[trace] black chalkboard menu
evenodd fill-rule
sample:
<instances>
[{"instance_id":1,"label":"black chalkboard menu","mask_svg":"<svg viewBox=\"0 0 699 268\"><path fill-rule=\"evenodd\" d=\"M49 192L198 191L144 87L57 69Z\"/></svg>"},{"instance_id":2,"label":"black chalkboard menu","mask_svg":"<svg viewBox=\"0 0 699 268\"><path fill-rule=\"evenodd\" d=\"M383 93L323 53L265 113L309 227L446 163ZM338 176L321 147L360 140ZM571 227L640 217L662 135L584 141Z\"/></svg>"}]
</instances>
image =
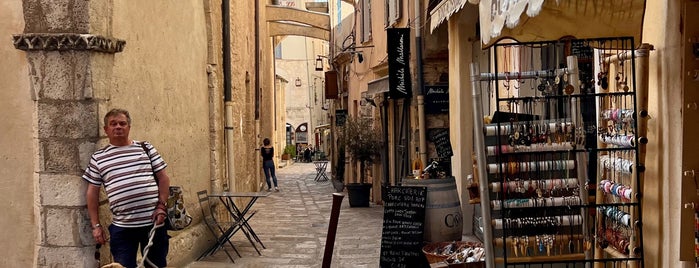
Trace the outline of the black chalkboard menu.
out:
<instances>
[{"instance_id":1,"label":"black chalkboard menu","mask_svg":"<svg viewBox=\"0 0 699 268\"><path fill-rule=\"evenodd\" d=\"M450 141L449 132L447 128L435 128L429 130L429 138L435 145L436 151L439 158L447 158L453 156L453 153Z\"/></svg>"},{"instance_id":2,"label":"black chalkboard menu","mask_svg":"<svg viewBox=\"0 0 699 268\"><path fill-rule=\"evenodd\" d=\"M380 267L386 268L389 267L401 268L416 267L430 267L425 256L422 252L426 201L427 192L426 187L410 187L388 186L383 190L384 211L380 258Z\"/></svg>"}]
</instances>

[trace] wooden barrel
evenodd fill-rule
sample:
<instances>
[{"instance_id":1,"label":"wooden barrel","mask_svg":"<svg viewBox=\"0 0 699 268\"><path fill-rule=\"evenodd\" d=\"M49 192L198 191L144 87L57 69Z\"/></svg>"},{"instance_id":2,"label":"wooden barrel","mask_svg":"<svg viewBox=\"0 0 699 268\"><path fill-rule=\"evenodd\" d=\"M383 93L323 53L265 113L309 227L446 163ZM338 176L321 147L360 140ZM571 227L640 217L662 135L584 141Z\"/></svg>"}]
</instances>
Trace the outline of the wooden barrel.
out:
<instances>
[{"instance_id":1,"label":"wooden barrel","mask_svg":"<svg viewBox=\"0 0 699 268\"><path fill-rule=\"evenodd\" d=\"M417 186L426 187L427 191L424 232L424 241L429 242L456 241L461 241L462 237L463 219L459 198L454 177L450 177L443 179L424 179L418 180L411 178L405 178L402 183L402 186Z\"/></svg>"}]
</instances>

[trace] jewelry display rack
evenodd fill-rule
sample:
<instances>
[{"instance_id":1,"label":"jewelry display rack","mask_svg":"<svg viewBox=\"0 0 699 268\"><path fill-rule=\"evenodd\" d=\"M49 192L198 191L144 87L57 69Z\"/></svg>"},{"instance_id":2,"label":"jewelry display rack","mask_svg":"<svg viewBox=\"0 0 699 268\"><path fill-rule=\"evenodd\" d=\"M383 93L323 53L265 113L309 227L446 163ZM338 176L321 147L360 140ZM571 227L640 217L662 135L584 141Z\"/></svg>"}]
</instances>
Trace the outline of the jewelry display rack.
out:
<instances>
[{"instance_id":1,"label":"jewelry display rack","mask_svg":"<svg viewBox=\"0 0 699 268\"><path fill-rule=\"evenodd\" d=\"M632 38L625 37L526 43L495 44L493 73L480 73L473 64L471 72L474 95L474 123L476 131L474 137L480 198L475 233L485 242L487 267L511 267L539 265L547 267L643 267L641 224L641 194L645 156L647 109L647 56L650 46L645 44L636 50ZM484 111L494 112L488 120L483 118ZM635 62L638 55L645 56L639 65ZM483 110L484 105L494 107Z\"/></svg>"}]
</instances>

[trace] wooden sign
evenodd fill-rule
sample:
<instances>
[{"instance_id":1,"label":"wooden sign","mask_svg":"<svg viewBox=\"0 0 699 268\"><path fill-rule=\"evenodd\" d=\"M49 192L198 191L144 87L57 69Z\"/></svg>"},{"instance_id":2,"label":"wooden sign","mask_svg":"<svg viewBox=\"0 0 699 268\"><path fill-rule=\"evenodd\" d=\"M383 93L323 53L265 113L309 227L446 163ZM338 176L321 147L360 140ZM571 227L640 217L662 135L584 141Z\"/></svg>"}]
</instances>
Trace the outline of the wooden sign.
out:
<instances>
[{"instance_id":1,"label":"wooden sign","mask_svg":"<svg viewBox=\"0 0 699 268\"><path fill-rule=\"evenodd\" d=\"M338 87L337 72L335 71L328 71L326 72L325 73L325 98L328 99L337 99L338 97Z\"/></svg>"},{"instance_id":2,"label":"wooden sign","mask_svg":"<svg viewBox=\"0 0 699 268\"><path fill-rule=\"evenodd\" d=\"M449 132L447 128L437 128L429 130L429 138L435 145L436 151L439 158L447 158L453 156L453 153L451 145L450 140Z\"/></svg>"},{"instance_id":3,"label":"wooden sign","mask_svg":"<svg viewBox=\"0 0 699 268\"><path fill-rule=\"evenodd\" d=\"M422 251L423 241L426 200L427 192L426 187L409 187L389 186L384 188L383 194L384 208L383 227L381 243L380 262L380 267L393 267L397 268L420 267L430 267L428 262Z\"/></svg>"}]
</instances>

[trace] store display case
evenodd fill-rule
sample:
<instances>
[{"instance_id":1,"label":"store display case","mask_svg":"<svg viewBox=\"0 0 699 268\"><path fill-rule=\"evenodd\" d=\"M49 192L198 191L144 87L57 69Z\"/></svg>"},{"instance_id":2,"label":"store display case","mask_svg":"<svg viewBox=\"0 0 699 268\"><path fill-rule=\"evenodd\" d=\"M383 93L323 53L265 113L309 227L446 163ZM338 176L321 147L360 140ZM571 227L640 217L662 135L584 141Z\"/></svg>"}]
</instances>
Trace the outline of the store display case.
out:
<instances>
[{"instance_id":1,"label":"store display case","mask_svg":"<svg viewBox=\"0 0 699 268\"><path fill-rule=\"evenodd\" d=\"M643 267L641 195L645 156L647 108L647 70L636 58L641 55L647 63L648 45L635 46L632 38L602 38L581 40L572 39L547 42L496 44L491 48L494 61L490 72L482 73L473 68L472 74L474 89L474 115L476 126L475 143L480 197L474 230L490 248L489 261L497 267L537 264L547 267L579 267L621 265L616 267Z\"/></svg>"}]
</instances>

